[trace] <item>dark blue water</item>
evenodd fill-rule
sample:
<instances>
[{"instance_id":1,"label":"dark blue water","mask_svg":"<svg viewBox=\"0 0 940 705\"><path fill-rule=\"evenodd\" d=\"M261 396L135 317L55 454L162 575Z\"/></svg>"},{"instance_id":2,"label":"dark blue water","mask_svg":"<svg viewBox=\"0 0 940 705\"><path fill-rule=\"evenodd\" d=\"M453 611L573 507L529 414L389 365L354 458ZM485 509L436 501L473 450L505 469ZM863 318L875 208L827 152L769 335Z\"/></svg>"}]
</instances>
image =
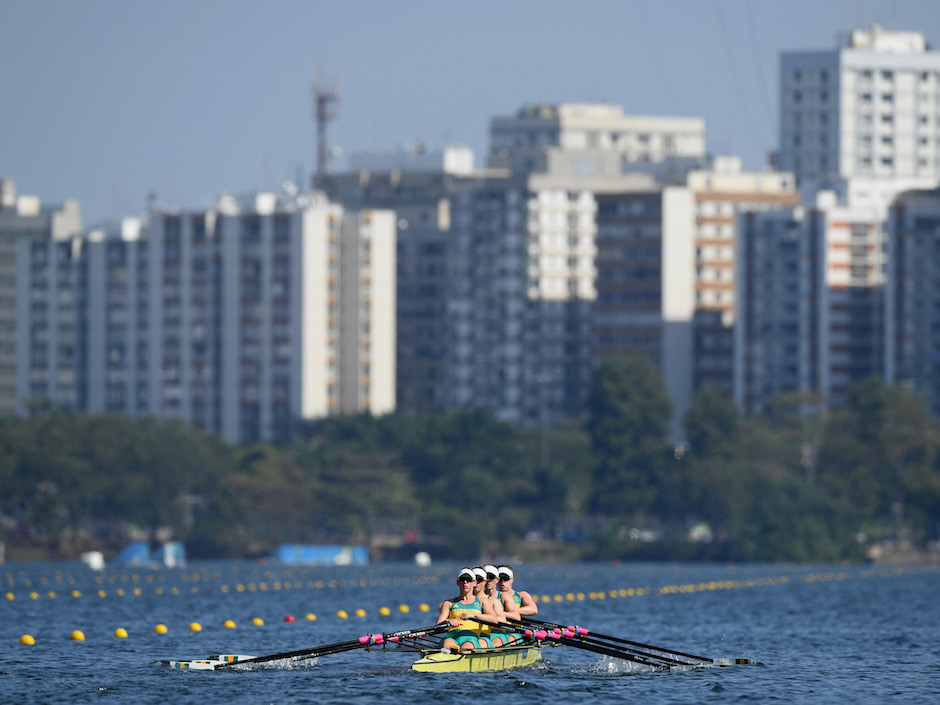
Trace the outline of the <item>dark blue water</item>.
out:
<instances>
[{"instance_id":1,"label":"dark blue water","mask_svg":"<svg viewBox=\"0 0 940 705\"><path fill-rule=\"evenodd\" d=\"M548 650L540 668L499 674L423 674L410 672L411 654L354 652L327 656L308 666L224 672L171 671L167 661L226 653L269 654L348 640L369 632L388 632L433 624L439 600L452 596L457 565L421 568L401 563L362 568L287 569L248 563L197 564L174 570L109 569L97 576L77 563L8 564L0 569L0 702L7 703L363 703L371 702L454 703L487 699L496 702L659 703L779 702L784 703L939 703L940 692L940 569L920 565L902 568L825 566L579 565L517 566L517 586L537 595L543 619L585 625L606 634L715 658L750 658L761 664L672 672L648 672L627 662L564 646ZM84 642L69 639L75 629L86 634ZM18 643L24 633L35 638L33 646ZM115 638L117 628L127 629L128 638ZM189 631L191 622L202 624L203 632ZM167 626L167 634L154 633L157 623ZM234 620L236 628L223 628L225 620Z\"/></svg>"}]
</instances>

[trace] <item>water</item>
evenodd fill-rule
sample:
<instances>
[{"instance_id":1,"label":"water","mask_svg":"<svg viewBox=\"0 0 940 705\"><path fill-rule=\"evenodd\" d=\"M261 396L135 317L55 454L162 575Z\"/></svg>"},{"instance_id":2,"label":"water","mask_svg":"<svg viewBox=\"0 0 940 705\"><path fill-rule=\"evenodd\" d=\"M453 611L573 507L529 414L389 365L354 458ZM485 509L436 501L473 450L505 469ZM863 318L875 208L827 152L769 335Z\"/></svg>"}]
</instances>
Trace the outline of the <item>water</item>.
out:
<instances>
[{"instance_id":1,"label":"water","mask_svg":"<svg viewBox=\"0 0 940 705\"><path fill-rule=\"evenodd\" d=\"M417 703L452 703L482 699L506 702L649 703L725 703L746 701L793 703L940 703L940 568L927 566L885 567L742 565L517 565L517 585L538 596L542 619L586 625L602 633L716 658L750 658L761 664L672 672L647 672L624 661L565 646L547 650L543 664L536 669L496 674L425 674L410 672L410 654L355 652L331 655L305 666L216 672L187 672L168 669L170 659L204 658L217 653L269 654L349 640L370 632L388 632L433 624L438 602L455 594L456 566L390 564L364 568L278 568L251 563L205 563L174 570L110 569L97 576L77 563L10 563L0 568L0 703L317 703L365 703L377 700ZM24 633L36 638L33 646L18 643ZM69 639L75 629L86 634L84 642ZM126 628L129 638L115 638L117 628ZM189 631L191 622L202 624L203 632ZM157 623L167 626L167 634L154 633ZM236 622L234 630L222 626L227 619Z\"/></svg>"}]
</instances>

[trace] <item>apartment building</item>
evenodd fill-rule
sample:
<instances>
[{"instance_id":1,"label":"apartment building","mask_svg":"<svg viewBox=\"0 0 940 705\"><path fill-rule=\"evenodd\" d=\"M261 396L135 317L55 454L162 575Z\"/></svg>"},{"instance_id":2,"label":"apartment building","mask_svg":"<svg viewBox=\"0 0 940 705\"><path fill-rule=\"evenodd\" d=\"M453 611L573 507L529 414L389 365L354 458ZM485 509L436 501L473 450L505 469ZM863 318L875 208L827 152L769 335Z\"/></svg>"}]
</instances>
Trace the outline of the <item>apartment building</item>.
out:
<instances>
[{"instance_id":1,"label":"apartment building","mask_svg":"<svg viewBox=\"0 0 940 705\"><path fill-rule=\"evenodd\" d=\"M384 414L395 409L395 214L383 210L347 211L319 194L254 193L241 196L224 195L213 209L193 211L153 208L143 221L128 219L92 230L63 243L34 242L23 281L49 299L80 302L72 314L61 306L49 315L32 315L32 329L54 331L72 323L80 340L72 359L49 360L44 337L22 342L21 356L28 368L42 368L51 380L71 376L80 381L73 409L182 420L234 442L285 441L295 433L297 422L362 411ZM64 387L39 386L34 375L22 394L23 402L68 401ZM50 269L50 255L57 253L66 285L37 275Z\"/></svg>"},{"instance_id":2,"label":"apartment building","mask_svg":"<svg viewBox=\"0 0 940 705\"><path fill-rule=\"evenodd\" d=\"M886 30L876 25L869 30L856 30L845 36L840 46L828 50L783 52L780 63L779 167L795 173L802 188L852 177L872 177L883 179L902 177L924 177L936 179L940 176L940 52L929 49L923 33Z\"/></svg>"},{"instance_id":3,"label":"apartment building","mask_svg":"<svg viewBox=\"0 0 940 705\"><path fill-rule=\"evenodd\" d=\"M81 346L73 262L79 253L70 240L81 231L81 215L77 201L69 200L58 206L44 207L37 196L18 195L14 179L0 179L0 415L22 412L33 398L66 409L76 409L83 403L84 391L73 369ZM35 353L27 358L26 350L31 350Z\"/></svg>"},{"instance_id":4,"label":"apartment building","mask_svg":"<svg viewBox=\"0 0 940 705\"><path fill-rule=\"evenodd\" d=\"M923 398L932 414L940 417L940 286L940 189L910 191L900 195L890 212L888 230L890 234L888 256L885 373L886 382L904 384Z\"/></svg>"},{"instance_id":5,"label":"apartment building","mask_svg":"<svg viewBox=\"0 0 940 705\"><path fill-rule=\"evenodd\" d=\"M684 182L692 192L695 204L694 221L695 257L694 261L695 299L693 371L693 390L708 385L730 396L733 392L733 331L737 298L736 267L737 222L740 213L795 207L800 201L793 173L772 171L743 171L739 157L723 156L710 159L707 168L688 171Z\"/></svg>"},{"instance_id":6,"label":"apartment building","mask_svg":"<svg viewBox=\"0 0 940 705\"><path fill-rule=\"evenodd\" d=\"M806 404L836 407L843 401L848 388L870 374L881 374L884 364L886 254L880 215L869 208L840 205L832 192L821 192L814 207L744 214L740 218L741 237L738 250L740 303L735 331L735 399L746 413L761 413L779 396L798 394Z\"/></svg>"}]
</instances>

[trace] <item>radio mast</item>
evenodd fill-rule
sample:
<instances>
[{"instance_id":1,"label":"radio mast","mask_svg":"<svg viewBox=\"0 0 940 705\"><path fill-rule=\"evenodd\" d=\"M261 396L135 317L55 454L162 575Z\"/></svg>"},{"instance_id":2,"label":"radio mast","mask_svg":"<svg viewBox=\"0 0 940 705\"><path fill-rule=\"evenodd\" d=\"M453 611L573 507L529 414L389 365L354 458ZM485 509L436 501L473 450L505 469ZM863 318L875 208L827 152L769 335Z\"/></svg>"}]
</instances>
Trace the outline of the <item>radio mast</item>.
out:
<instances>
[{"instance_id":1,"label":"radio mast","mask_svg":"<svg viewBox=\"0 0 940 705\"><path fill-rule=\"evenodd\" d=\"M317 131L317 175L322 176L330 172L329 164L332 154L332 147L329 132L329 124L336 119L338 112L338 91L334 85L327 85L319 78L313 83L313 93L314 113Z\"/></svg>"}]
</instances>

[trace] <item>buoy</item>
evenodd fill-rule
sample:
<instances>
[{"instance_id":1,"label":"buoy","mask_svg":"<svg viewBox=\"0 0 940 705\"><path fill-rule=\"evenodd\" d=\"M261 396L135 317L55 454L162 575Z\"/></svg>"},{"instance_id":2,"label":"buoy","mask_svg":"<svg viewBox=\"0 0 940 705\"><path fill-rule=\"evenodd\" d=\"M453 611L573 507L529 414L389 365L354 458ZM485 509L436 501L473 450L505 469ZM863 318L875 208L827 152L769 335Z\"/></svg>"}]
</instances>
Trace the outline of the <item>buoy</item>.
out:
<instances>
[{"instance_id":1,"label":"buoy","mask_svg":"<svg viewBox=\"0 0 940 705\"><path fill-rule=\"evenodd\" d=\"M336 614L337 617L341 619L346 619L349 617L348 616L347 612L343 610L339 610Z\"/></svg>"},{"instance_id":2,"label":"buoy","mask_svg":"<svg viewBox=\"0 0 940 705\"><path fill-rule=\"evenodd\" d=\"M391 612L389 608L384 606L379 609L379 614L383 616L389 616Z\"/></svg>"},{"instance_id":3,"label":"buoy","mask_svg":"<svg viewBox=\"0 0 940 705\"><path fill-rule=\"evenodd\" d=\"M226 620L223 624L224 629L225 628L232 629L236 628L236 623L232 620Z\"/></svg>"},{"instance_id":4,"label":"buoy","mask_svg":"<svg viewBox=\"0 0 940 705\"><path fill-rule=\"evenodd\" d=\"M11 592L7 592L6 594L5 592L5 598L9 601L14 601L15 599L15 594Z\"/></svg>"},{"instance_id":5,"label":"buoy","mask_svg":"<svg viewBox=\"0 0 940 705\"><path fill-rule=\"evenodd\" d=\"M290 623L294 623L296 620L294 616L292 615L289 615L285 616L284 621Z\"/></svg>"},{"instance_id":6,"label":"buoy","mask_svg":"<svg viewBox=\"0 0 940 705\"><path fill-rule=\"evenodd\" d=\"M311 613L308 613L305 618L310 621L316 621L317 618L315 614Z\"/></svg>"},{"instance_id":7,"label":"buoy","mask_svg":"<svg viewBox=\"0 0 940 705\"><path fill-rule=\"evenodd\" d=\"M75 589L76 590L73 590L71 594L73 598L77 598L76 599L81 597L81 593L79 590Z\"/></svg>"},{"instance_id":8,"label":"buoy","mask_svg":"<svg viewBox=\"0 0 940 705\"><path fill-rule=\"evenodd\" d=\"M264 622L262 618L257 617L252 619L252 625L257 626L263 626Z\"/></svg>"},{"instance_id":9,"label":"buoy","mask_svg":"<svg viewBox=\"0 0 940 705\"><path fill-rule=\"evenodd\" d=\"M86 638L82 631L78 630L74 630L70 635L70 639L74 641L82 641Z\"/></svg>"},{"instance_id":10,"label":"buoy","mask_svg":"<svg viewBox=\"0 0 940 705\"><path fill-rule=\"evenodd\" d=\"M430 608L429 607L426 603L421 603L419 606L419 610L422 612L428 612Z\"/></svg>"},{"instance_id":11,"label":"buoy","mask_svg":"<svg viewBox=\"0 0 940 705\"><path fill-rule=\"evenodd\" d=\"M21 644L32 645L36 642L30 634L23 634L19 640Z\"/></svg>"},{"instance_id":12,"label":"buoy","mask_svg":"<svg viewBox=\"0 0 940 705\"><path fill-rule=\"evenodd\" d=\"M406 614L410 612L410 607L407 605L403 604L398 607L398 611L401 613Z\"/></svg>"},{"instance_id":13,"label":"buoy","mask_svg":"<svg viewBox=\"0 0 940 705\"><path fill-rule=\"evenodd\" d=\"M196 622L192 622L189 626L189 630L193 632L201 632L202 630L202 626L200 623Z\"/></svg>"},{"instance_id":14,"label":"buoy","mask_svg":"<svg viewBox=\"0 0 940 705\"><path fill-rule=\"evenodd\" d=\"M166 625L162 624L157 624L154 629L155 633L160 634L166 634L168 631Z\"/></svg>"},{"instance_id":15,"label":"buoy","mask_svg":"<svg viewBox=\"0 0 940 705\"><path fill-rule=\"evenodd\" d=\"M128 635L127 631L123 628L119 628L115 630L114 636L117 638L126 638L129 636Z\"/></svg>"},{"instance_id":16,"label":"buoy","mask_svg":"<svg viewBox=\"0 0 940 705\"><path fill-rule=\"evenodd\" d=\"M366 616L366 612L364 609L360 608L356 610L355 611L355 616L362 618Z\"/></svg>"}]
</instances>

